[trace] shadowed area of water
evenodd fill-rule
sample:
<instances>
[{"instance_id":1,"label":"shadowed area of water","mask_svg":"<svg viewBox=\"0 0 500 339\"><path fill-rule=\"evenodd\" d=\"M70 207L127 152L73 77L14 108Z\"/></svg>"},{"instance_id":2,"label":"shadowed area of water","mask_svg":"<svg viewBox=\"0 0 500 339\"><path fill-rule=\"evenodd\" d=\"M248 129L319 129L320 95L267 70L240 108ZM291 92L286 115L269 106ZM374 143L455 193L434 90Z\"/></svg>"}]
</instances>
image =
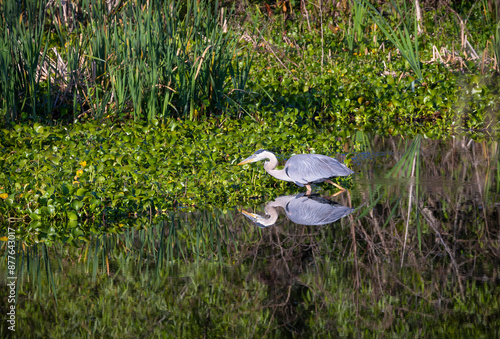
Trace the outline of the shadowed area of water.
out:
<instances>
[{"instance_id":1,"label":"shadowed area of water","mask_svg":"<svg viewBox=\"0 0 500 339\"><path fill-rule=\"evenodd\" d=\"M346 161L355 174L338 180L349 190L335 196L338 190L329 184L316 184L312 198L304 196L305 189L289 184L284 193L269 188L268 196L256 197L238 206L227 206L228 211L168 212L164 218L153 219L153 225L143 225L69 244L29 245L18 241L17 270L18 325L28 334L116 335L126 327L128 333L148 333L153 335L209 337L306 336L414 335L497 336L500 326L500 231L500 164L498 144L495 140L476 142L466 138L452 138L446 141L373 137L369 143L346 142L345 148L355 150ZM5 259L0 270L2 281L7 281ZM1 298L8 299L5 289ZM7 257L7 246L1 249Z\"/></svg>"}]
</instances>

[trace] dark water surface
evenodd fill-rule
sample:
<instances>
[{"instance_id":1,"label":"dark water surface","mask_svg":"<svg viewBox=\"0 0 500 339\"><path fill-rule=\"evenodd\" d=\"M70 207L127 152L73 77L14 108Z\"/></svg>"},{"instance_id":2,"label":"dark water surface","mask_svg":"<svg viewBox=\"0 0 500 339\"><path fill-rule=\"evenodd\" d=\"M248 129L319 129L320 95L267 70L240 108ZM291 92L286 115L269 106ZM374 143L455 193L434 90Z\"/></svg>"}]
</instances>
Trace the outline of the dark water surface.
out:
<instances>
[{"instance_id":1,"label":"dark water surface","mask_svg":"<svg viewBox=\"0 0 500 339\"><path fill-rule=\"evenodd\" d=\"M84 336L241 337L328 337L347 336L498 337L500 325L500 166L498 142L494 140L476 142L463 137L440 141L421 138L411 140L392 138L374 138L370 142L347 146L356 150L348 162L355 174L339 182L349 191L333 196L338 190L327 184L316 185L313 198L303 196L305 189L290 185L287 192L270 191L268 196L255 198L239 206L229 206L227 214L220 211L173 212L153 225L123 229L119 232L71 244L29 246L18 242L19 254L16 261L17 291L17 331L27 336ZM3 289L2 315L8 312L8 290ZM1 281L7 282L7 260L2 260ZM4 321L1 333L10 334Z\"/></svg>"}]
</instances>

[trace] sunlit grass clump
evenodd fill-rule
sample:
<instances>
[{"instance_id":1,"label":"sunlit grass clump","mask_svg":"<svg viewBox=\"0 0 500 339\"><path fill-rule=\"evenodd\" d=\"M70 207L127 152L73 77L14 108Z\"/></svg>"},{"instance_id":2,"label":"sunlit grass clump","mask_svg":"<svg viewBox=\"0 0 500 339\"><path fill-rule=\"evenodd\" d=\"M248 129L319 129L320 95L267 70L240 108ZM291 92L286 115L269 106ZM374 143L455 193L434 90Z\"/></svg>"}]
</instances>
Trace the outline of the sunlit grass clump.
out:
<instances>
[{"instance_id":1,"label":"sunlit grass clump","mask_svg":"<svg viewBox=\"0 0 500 339\"><path fill-rule=\"evenodd\" d=\"M114 4L93 0L82 0L63 6L45 1L25 1L20 5L14 1L8 0L1 3L0 38L0 78L1 108L5 121L41 121L114 118L129 118L145 120L170 116L196 119L208 113L217 114L238 105L251 62L248 55L237 46L237 38L230 27L220 25L225 22L227 12L216 4L194 1L181 2L167 1L129 2Z\"/></svg>"}]
</instances>

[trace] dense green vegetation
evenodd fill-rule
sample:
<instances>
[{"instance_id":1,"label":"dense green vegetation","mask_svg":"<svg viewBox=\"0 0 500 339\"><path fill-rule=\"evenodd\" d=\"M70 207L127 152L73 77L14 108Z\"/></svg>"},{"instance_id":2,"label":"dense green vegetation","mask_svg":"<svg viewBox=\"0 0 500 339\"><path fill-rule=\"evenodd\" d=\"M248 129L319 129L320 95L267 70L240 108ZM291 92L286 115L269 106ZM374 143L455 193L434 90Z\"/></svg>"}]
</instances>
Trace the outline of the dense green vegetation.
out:
<instances>
[{"instance_id":1,"label":"dense green vegetation","mask_svg":"<svg viewBox=\"0 0 500 339\"><path fill-rule=\"evenodd\" d=\"M8 121L43 121L87 119L102 119L111 115L117 118L151 119L156 116L180 116L194 119L208 112L219 112L237 103L249 69L248 53L240 56L237 41L231 31L223 33L219 26L219 7L193 2L153 1L150 6L131 2L109 6L103 1L90 0L71 3L64 7L56 4L48 6L48 1L26 1L20 6L16 1L6 1L1 5L3 34L1 41L2 86L4 119Z\"/></svg>"},{"instance_id":2,"label":"dense green vegetation","mask_svg":"<svg viewBox=\"0 0 500 339\"><path fill-rule=\"evenodd\" d=\"M283 120L269 124L256 122L249 118L238 120L219 121L215 119L201 123L186 121L168 120L168 124L110 126L105 124L98 126L91 124L73 125L71 130L63 127L25 126L15 126L13 130L2 130L0 137L5 148L13 151L0 156L3 171L0 175L1 218L4 223L7 219L28 221L67 220L99 220L103 218L110 220L129 215L150 215L178 208L198 209L225 208L236 205L252 196L263 195L271 187L278 188L282 191L289 186L284 182L278 182L257 167L252 170L245 170L237 166L238 161L252 153L255 147L263 147L277 151L276 144L280 144L280 150L299 153L314 151L319 153L334 154L341 150L342 143L332 138L335 132L339 137L347 134L330 129L318 134L310 124L297 125L295 115L286 115ZM248 183L261 183L256 187ZM64 235L57 229L52 232Z\"/></svg>"},{"instance_id":3,"label":"dense green vegetation","mask_svg":"<svg viewBox=\"0 0 500 339\"><path fill-rule=\"evenodd\" d=\"M9 246L5 230L15 230L15 256L17 323L18 337L122 336L127 337L366 337L498 337L500 325L498 270L498 205L500 190L499 115L500 1L420 1L423 19L419 22L413 1L186 1L132 0L24 1L0 0L0 257L0 281L6 281ZM297 153L322 153L340 158L357 173L337 180L350 191L337 197L339 203L356 209L349 216L323 228L293 225L281 215L277 226L259 230L237 211L243 209L262 214L265 203L277 197L302 192L296 185L273 179L258 165L235 166L260 147L275 152L281 159ZM329 185L315 185L315 192L325 196L337 192ZM0 289L0 311L6 315L8 289ZM4 321L0 326L1 337L12 335Z\"/></svg>"},{"instance_id":4,"label":"dense green vegetation","mask_svg":"<svg viewBox=\"0 0 500 339\"><path fill-rule=\"evenodd\" d=\"M364 2L341 1L337 3L282 1L279 6L245 3L206 4L197 1L171 2L152 1L145 3L131 1L114 5L94 0L80 0L65 7L33 1L4 1L1 5L0 69L1 115L4 124L35 121L50 125L85 120L147 120L180 117L198 121L214 115L235 120L246 114L260 120L272 112L276 118L299 111L303 117L341 126L352 124L360 128L389 130L393 133L404 133L407 125L440 125L445 130L496 130L499 107L498 52L500 30L493 1L459 2L429 10L427 2L421 23L417 25L412 3L388 3L376 8Z\"/></svg>"}]
</instances>

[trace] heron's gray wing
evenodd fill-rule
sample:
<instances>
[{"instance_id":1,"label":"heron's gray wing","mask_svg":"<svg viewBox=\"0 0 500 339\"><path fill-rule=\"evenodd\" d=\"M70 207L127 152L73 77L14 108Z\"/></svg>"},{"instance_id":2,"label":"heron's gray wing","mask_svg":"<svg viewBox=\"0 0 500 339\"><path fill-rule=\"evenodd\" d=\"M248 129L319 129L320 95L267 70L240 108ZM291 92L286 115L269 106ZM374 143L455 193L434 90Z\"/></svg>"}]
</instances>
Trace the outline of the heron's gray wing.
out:
<instances>
[{"instance_id":1,"label":"heron's gray wing","mask_svg":"<svg viewBox=\"0 0 500 339\"><path fill-rule=\"evenodd\" d=\"M302 186L311 183L315 183L324 181L332 177L349 175L353 173L351 170L337 160L323 155L315 154L301 154L290 157L285 166L286 173L297 185Z\"/></svg>"},{"instance_id":2,"label":"heron's gray wing","mask_svg":"<svg viewBox=\"0 0 500 339\"><path fill-rule=\"evenodd\" d=\"M292 222L303 225L322 225L332 223L345 216L351 213L353 209L328 200L320 201L304 196L290 201L286 206L285 211L288 217Z\"/></svg>"}]
</instances>

